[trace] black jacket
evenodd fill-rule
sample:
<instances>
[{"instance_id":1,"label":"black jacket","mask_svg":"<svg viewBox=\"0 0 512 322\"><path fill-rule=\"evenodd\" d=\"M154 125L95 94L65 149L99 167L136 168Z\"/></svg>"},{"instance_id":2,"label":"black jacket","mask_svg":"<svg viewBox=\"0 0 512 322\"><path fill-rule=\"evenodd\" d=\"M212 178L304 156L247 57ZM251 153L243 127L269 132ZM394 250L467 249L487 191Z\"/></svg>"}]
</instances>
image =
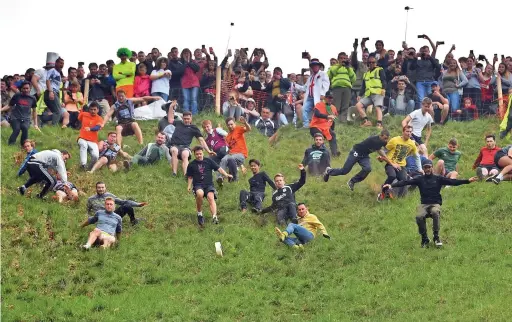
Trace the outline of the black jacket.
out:
<instances>
[{"instance_id":1,"label":"black jacket","mask_svg":"<svg viewBox=\"0 0 512 322\"><path fill-rule=\"evenodd\" d=\"M434 175L422 175L409 180L397 182L390 185L393 187L401 187L410 185L414 185L418 186L421 198L421 204L437 204L442 205L442 197L440 193L441 189L444 185L451 186L456 186L464 184L470 184L469 180L464 180L450 179L445 177Z\"/></svg>"},{"instance_id":2,"label":"black jacket","mask_svg":"<svg viewBox=\"0 0 512 322\"><path fill-rule=\"evenodd\" d=\"M299 190L306 182L306 171L302 169L301 174L299 181L285 186L283 188L277 189L273 192L272 197L272 205L262 210L262 213L272 212L275 209L281 209L287 206L292 203L295 204L295 192Z\"/></svg>"},{"instance_id":3,"label":"black jacket","mask_svg":"<svg viewBox=\"0 0 512 322\"><path fill-rule=\"evenodd\" d=\"M185 65L183 64L181 60L177 59L175 60L169 60L169 67L168 67L172 74L172 76L169 82L170 86L170 88L181 88L181 78L183 74L185 69Z\"/></svg>"}]
</instances>

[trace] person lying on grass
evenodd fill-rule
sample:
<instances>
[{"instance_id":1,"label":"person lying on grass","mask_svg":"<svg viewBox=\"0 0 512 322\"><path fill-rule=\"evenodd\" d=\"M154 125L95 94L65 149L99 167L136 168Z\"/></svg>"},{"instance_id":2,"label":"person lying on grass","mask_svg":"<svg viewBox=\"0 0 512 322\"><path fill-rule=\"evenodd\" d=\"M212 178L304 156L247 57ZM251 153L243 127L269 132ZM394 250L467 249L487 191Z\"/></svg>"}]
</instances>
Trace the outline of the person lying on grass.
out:
<instances>
[{"instance_id":1,"label":"person lying on grass","mask_svg":"<svg viewBox=\"0 0 512 322\"><path fill-rule=\"evenodd\" d=\"M119 241L122 230L122 218L114 212L115 203L114 198L108 196L105 200L105 209L97 211L94 216L87 219L81 224L81 228L96 223L96 227L89 235L88 242L84 245L82 245L82 249L89 250L97 241L103 249L109 248L117 242Z\"/></svg>"},{"instance_id":2,"label":"person lying on grass","mask_svg":"<svg viewBox=\"0 0 512 322\"><path fill-rule=\"evenodd\" d=\"M309 213L307 206L303 203L299 203L297 208L299 217L298 224L293 223L289 223L286 229L282 231L277 227L274 229L279 240L289 246L298 249L303 247L303 245L313 240L319 229L324 238L331 239L325 227L315 215ZM297 237L295 238L289 237L293 234Z\"/></svg>"},{"instance_id":3,"label":"person lying on grass","mask_svg":"<svg viewBox=\"0 0 512 322\"><path fill-rule=\"evenodd\" d=\"M68 200L77 202L79 201L78 188L72 183L68 181L63 181L60 175L59 176L58 172L56 176L57 180L54 187L55 195L51 198L61 203Z\"/></svg>"}]
</instances>

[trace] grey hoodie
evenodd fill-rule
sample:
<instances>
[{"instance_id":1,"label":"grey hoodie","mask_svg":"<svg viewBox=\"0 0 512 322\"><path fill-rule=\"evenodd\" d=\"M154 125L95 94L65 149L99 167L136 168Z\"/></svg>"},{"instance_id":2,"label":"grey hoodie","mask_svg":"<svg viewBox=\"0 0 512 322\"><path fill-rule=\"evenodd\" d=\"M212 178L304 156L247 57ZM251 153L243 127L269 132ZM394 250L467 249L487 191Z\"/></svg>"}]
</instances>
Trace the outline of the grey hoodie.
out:
<instances>
[{"instance_id":1,"label":"grey hoodie","mask_svg":"<svg viewBox=\"0 0 512 322\"><path fill-rule=\"evenodd\" d=\"M67 173L65 163L63 159L62 154L59 150L55 149L53 150L45 150L34 154L32 158L39 162L46 164L50 168L55 170L60 176L62 181L67 182Z\"/></svg>"}]
</instances>

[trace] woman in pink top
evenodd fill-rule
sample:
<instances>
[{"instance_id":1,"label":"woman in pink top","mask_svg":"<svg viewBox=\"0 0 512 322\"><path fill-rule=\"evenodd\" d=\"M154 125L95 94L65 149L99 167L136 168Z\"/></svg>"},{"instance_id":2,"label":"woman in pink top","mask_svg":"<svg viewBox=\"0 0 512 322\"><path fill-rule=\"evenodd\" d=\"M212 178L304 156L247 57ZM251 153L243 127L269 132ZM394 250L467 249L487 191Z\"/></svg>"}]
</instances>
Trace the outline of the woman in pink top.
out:
<instances>
[{"instance_id":1,"label":"woman in pink top","mask_svg":"<svg viewBox=\"0 0 512 322\"><path fill-rule=\"evenodd\" d=\"M181 78L181 84L184 101L183 108L184 111L190 111L194 115L198 113L198 105L199 79L197 73L200 69L199 65L195 63L192 59L191 51L187 47L181 51L181 61L185 68L184 73Z\"/></svg>"}]
</instances>

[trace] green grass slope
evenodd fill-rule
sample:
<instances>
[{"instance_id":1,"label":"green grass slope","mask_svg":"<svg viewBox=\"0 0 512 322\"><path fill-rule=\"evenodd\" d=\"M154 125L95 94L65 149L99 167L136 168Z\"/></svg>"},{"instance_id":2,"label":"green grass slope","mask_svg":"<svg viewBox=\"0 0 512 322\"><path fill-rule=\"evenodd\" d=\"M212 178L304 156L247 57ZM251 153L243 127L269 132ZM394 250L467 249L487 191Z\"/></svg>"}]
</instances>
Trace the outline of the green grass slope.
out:
<instances>
[{"instance_id":1,"label":"green grass slope","mask_svg":"<svg viewBox=\"0 0 512 322\"><path fill-rule=\"evenodd\" d=\"M27 177L16 178L14 156L18 148L5 145L10 129L2 129L1 176L2 217L1 221L2 315L3 321L347 321L362 320L385 321L503 321L511 319L512 280L511 213L512 185L506 181L500 185L477 183L445 190L440 234L446 246L441 249L421 249L414 218L420 195L415 191L404 199L376 203L376 191L384 179L383 165L372 159L373 173L351 193L346 186L347 177L334 177L326 184L320 178L308 177L306 185L297 193L297 200L306 202L311 210L325 225L333 240L318 238L298 253L278 242L273 232L275 221L271 216L241 215L238 209L238 190L247 187L248 175L219 191L220 226L211 225L209 209L204 210L208 220L205 230L197 229L193 196L187 192L184 177L172 178L168 167L163 164L113 174L104 169L90 176L78 171L77 132L45 127L42 134L30 130L40 149L67 148L74 154L67 167L72 174L70 180L85 192L78 205L63 205L18 195L16 189ZM148 207L136 210L137 215L148 219L136 228L126 222L119 248L107 251L96 249L84 253L79 250L92 226L81 230L77 225L86 218L85 208L86 196L94 195L94 182L104 180L109 191L121 197L150 202ZM308 131L285 128L275 147L269 147L266 138L255 132L248 135L250 157L259 158L269 176L282 171L290 183L300 177L297 168L305 148L312 143ZM471 165L484 141L483 134L497 131L496 120L480 120L470 123L456 123L434 128L429 151L445 145L452 136L460 141L462 177L473 176ZM339 125L337 131L343 157L333 159L333 166L341 166L352 145L378 130ZM142 122L145 142L153 138L155 122ZM400 134L399 120L386 119L385 123L394 136ZM218 240L223 244L224 258L216 257L214 245ZM123 143L133 147L132 153L138 148L134 138L126 138Z\"/></svg>"}]
</instances>

